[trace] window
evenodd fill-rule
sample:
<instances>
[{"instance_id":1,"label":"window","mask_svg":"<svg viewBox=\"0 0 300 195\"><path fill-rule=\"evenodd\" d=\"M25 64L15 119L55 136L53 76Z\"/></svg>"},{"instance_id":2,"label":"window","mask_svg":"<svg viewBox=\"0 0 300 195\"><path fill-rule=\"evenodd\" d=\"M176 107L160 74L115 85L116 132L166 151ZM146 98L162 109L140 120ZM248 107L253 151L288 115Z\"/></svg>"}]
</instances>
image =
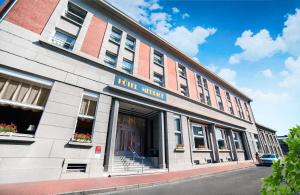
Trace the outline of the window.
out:
<instances>
[{"instance_id":1,"label":"window","mask_svg":"<svg viewBox=\"0 0 300 195\"><path fill-rule=\"evenodd\" d=\"M262 153L263 152L262 149L259 139L257 134L254 134L254 140L256 144L258 151L258 152Z\"/></svg>"},{"instance_id":2,"label":"window","mask_svg":"<svg viewBox=\"0 0 300 195\"><path fill-rule=\"evenodd\" d=\"M244 104L246 111L247 116L249 121L252 122L251 115L250 116L250 111L249 110L246 102L244 102Z\"/></svg>"},{"instance_id":3,"label":"window","mask_svg":"<svg viewBox=\"0 0 300 195\"><path fill-rule=\"evenodd\" d=\"M207 80L203 78L203 82L205 90L206 89L208 89L208 85Z\"/></svg>"},{"instance_id":4,"label":"window","mask_svg":"<svg viewBox=\"0 0 300 195\"><path fill-rule=\"evenodd\" d=\"M175 130L174 128L175 136L175 144L176 148L184 147L183 146L182 137L181 122L180 116L174 116L174 124Z\"/></svg>"},{"instance_id":5,"label":"window","mask_svg":"<svg viewBox=\"0 0 300 195\"><path fill-rule=\"evenodd\" d=\"M126 40L125 47L130 50L134 50L135 48L135 39L129 36L127 36Z\"/></svg>"},{"instance_id":6,"label":"window","mask_svg":"<svg viewBox=\"0 0 300 195\"><path fill-rule=\"evenodd\" d=\"M226 97L227 101L230 114L234 115L234 112L231 100L229 92L226 92Z\"/></svg>"},{"instance_id":7,"label":"window","mask_svg":"<svg viewBox=\"0 0 300 195\"><path fill-rule=\"evenodd\" d=\"M123 32L117 29L118 28L113 27L110 35L110 41L114 42L118 44L120 44L122 33Z\"/></svg>"},{"instance_id":8,"label":"window","mask_svg":"<svg viewBox=\"0 0 300 195\"><path fill-rule=\"evenodd\" d=\"M194 140L194 148L196 149L200 149L207 148L207 146L205 136L205 128L203 126L199 125L194 125L193 123L192 127Z\"/></svg>"},{"instance_id":9,"label":"window","mask_svg":"<svg viewBox=\"0 0 300 195\"><path fill-rule=\"evenodd\" d=\"M74 135L72 139L72 141L81 142L91 142L92 135L92 131L94 123L95 118L96 110L98 95L94 94L87 93L83 95L82 101L80 107L80 111L78 115L77 122Z\"/></svg>"},{"instance_id":10,"label":"window","mask_svg":"<svg viewBox=\"0 0 300 195\"><path fill-rule=\"evenodd\" d=\"M178 65L178 70L179 76L180 76L184 78L186 78L186 68L184 66L180 65Z\"/></svg>"},{"instance_id":11,"label":"window","mask_svg":"<svg viewBox=\"0 0 300 195\"><path fill-rule=\"evenodd\" d=\"M156 51L154 51L154 60L153 58L154 63L155 63L162 66L164 65L163 60L163 54L160 53Z\"/></svg>"},{"instance_id":12,"label":"window","mask_svg":"<svg viewBox=\"0 0 300 195\"><path fill-rule=\"evenodd\" d=\"M244 115L240 101L237 97L235 97L235 101L237 105L239 116L240 118L244 119L245 118Z\"/></svg>"},{"instance_id":13,"label":"window","mask_svg":"<svg viewBox=\"0 0 300 195\"><path fill-rule=\"evenodd\" d=\"M202 86L202 82L201 77L198 73L196 77L197 77L197 84L200 88Z\"/></svg>"},{"instance_id":14,"label":"window","mask_svg":"<svg viewBox=\"0 0 300 195\"><path fill-rule=\"evenodd\" d=\"M76 39L77 38L64 32L60 31L59 32L58 28L54 35L52 39L52 43L60 47L62 47L69 50L72 50L74 46Z\"/></svg>"},{"instance_id":15,"label":"window","mask_svg":"<svg viewBox=\"0 0 300 195\"><path fill-rule=\"evenodd\" d=\"M78 23L76 24L82 25L86 16L87 12L87 11L84 10L78 6L70 2L68 2L68 6L66 11L65 12L65 17L72 21L73 22Z\"/></svg>"},{"instance_id":16,"label":"window","mask_svg":"<svg viewBox=\"0 0 300 195\"><path fill-rule=\"evenodd\" d=\"M17 1L15 0L4 0L4 2L3 0L1 4L0 2L0 21L2 20L12 7L15 3Z\"/></svg>"},{"instance_id":17,"label":"window","mask_svg":"<svg viewBox=\"0 0 300 195\"><path fill-rule=\"evenodd\" d=\"M22 80L18 80L17 78L5 78L1 76L0 81L0 134L4 134L6 135L18 133L19 134L29 134L34 135L37 128L45 106L50 92L49 86L45 86L41 84Z\"/></svg>"},{"instance_id":18,"label":"window","mask_svg":"<svg viewBox=\"0 0 300 195\"><path fill-rule=\"evenodd\" d=\"M164 85L163 75L159 74L154 72L153 80L155 84L157 84L159 86L163 87Z\"/></svg>"},{"instance_id":19,"label":"window","mask_svg":"<svg viewBox=\"0 0 300 195\"><path fill-rule=\"evenodd\" d=\"M222 150L226 149L226 145L225 140L224 131L220 129L216 129L215 131L216 133L216 137L218 145L218 147L221 151Z\"/></svg>"},{"instance_id":20,"label":"window","mask_svg":"<svg viewBox=\"0 0 300 195\"><path fill-rule=\"evenodd\" d=\"M210 95L209 93L207 80L204 78L203 79L204 92L206 103L207 105L211 106L211 102Z\"/></svg>"},{"instance_id":21,"label":"window","mask_svg":"<svg viewBox=\"0 0 300 195\"><path fill-rule=\"evenodd\" d=\"M203 92L203 88L201 87L199 87L199 93L200 101L201 103L205 103L205 97Z\"/></svg>"},{"instance_id":22,"label":"window","mask_svg":"<svg viewBox=\"0 0 300 195\"><path fill-rule=\"evenodd\" d=\"M105 59L104 60L105 64L111 66L115 67L117 63L117 55L114 54L108 51L106 51Z\"/></svg>"},{"instance_id":23,"label":"window","mask_svg":"<svg viewBox=\"0 0 300 195\"><path fill-rule=\"evenodd\" d=\"M188 90L187 86L181 84L180 87L180 91L181 95L188 96Z\"/></svg>"},{"instance_id":24,"label":"window","mask_svg":"<svg viewBox=\"0 0 300 195\"><path fill-rule=\"evenodd\" d=\"M219 110L224 111L224 108L221 96L220 89L218 86L215 86L215 90L216 94L217 103Z\"/></svg>"},{"instance_id":25,"label":"window","mask_svg":"<svg viewBox=\"0 0 300 195\"><path fill-rule=\"evenodd\" d=\"M243 149L241 140L241 136L240 132L233 132L233 136L234 142L236 149L241 150Z\"/></svg>"},{"instance_id":26,"label":"window","mask_svg":"<svg viewBox=\"0 0 300 195\"><path fill-rule=\"evenodd\" d=\"M130 74L132 73L133 67L133 62L126 59L123 59L122 68L124 71Z\"/></svg>"}]
</instances>

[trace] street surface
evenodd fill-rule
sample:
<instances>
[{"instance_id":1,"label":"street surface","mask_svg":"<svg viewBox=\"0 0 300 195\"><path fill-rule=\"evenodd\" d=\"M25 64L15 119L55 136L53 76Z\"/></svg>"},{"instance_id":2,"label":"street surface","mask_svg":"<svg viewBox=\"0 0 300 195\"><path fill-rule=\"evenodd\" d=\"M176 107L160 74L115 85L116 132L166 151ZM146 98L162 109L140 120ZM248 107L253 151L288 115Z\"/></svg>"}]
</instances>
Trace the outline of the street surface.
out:
<instances>
[{"instance_id":1,"label":"street surface","mask_svg":"<svg viewBox=\"0 0 300 195\"><path fill-rule=\"evenodd\" d=\"M270 175L272 171L271 167L259 167L261 166L239 170L217 174L196 179L159 185L157 186L147 187L136 189L132 189L107 193L105 194L114 195L174 195L251 195L260 194L259 189L260 191L261 180L259 179Z\"/></svg>"}]
</instances>

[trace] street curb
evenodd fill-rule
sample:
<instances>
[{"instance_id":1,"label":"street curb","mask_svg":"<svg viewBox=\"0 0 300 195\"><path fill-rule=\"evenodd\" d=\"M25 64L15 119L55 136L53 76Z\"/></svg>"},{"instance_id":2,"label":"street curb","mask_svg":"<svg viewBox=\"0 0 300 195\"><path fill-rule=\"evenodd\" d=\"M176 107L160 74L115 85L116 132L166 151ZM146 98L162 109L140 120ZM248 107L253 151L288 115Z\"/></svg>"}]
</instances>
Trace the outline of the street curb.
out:
<instances>
[{"instance_id":1,"label":"street curb","mask_svg":"<svg viewBox=\"0 0 300 195\"><path fill-rule=\"evenodd\" d=\"M95 189L84 190L71 192L57 193L59 195L86 195L99 193L103 193L119 191L127 190L132 189L137 189L141 188L157 186L167 184L177 183L185 181L190 181L211 176L212 176L215 174L221 174L250 168L255 167L254 163L253 165L248 166L235 169L231 170L228 170L217 173L213 173L205 175L201 175L189 176L176 179L166 180L167 181L154 182L137 184L120 186L107 188Z\"/></svg>"}]
</instances>

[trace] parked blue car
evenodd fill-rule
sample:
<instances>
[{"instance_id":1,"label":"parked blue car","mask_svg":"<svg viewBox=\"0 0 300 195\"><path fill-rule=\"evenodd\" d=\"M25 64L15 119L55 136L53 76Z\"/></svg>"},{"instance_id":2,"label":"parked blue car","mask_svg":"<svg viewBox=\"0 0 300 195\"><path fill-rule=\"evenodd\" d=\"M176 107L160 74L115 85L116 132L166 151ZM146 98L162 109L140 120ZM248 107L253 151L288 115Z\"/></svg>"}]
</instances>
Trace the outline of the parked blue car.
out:
<instances>
[{"instance_id":1,"label":"parked blue car","mask_svg":"<svg viewBox=\"0 0 300 195\"><path fill-rule=\"evenodd\" d=\"M280 159L278 155L276 154L265 154L261 156L260 159L260 164L265 165L272 165L273 161L276 161Z\"/></svg>"}]
</instances>

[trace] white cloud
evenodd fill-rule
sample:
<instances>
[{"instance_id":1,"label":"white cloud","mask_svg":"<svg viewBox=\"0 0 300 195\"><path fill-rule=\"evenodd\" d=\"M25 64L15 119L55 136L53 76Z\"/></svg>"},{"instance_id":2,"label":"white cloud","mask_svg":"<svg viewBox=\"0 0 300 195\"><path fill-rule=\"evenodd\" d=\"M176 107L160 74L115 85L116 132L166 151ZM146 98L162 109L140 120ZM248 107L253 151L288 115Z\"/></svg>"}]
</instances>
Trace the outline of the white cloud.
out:
<instances>
[{"instance_id":1,"label":"white cloud","mask_svg":"<svg viewBox=\"0 0 300 195\"><path fill-rule=\"evenodd\" d=\"M179 13L180 11L177 7L173 7L172 9L172 13L175 14Z\"/></svg>"},{"instance_id":2,"label":"white cloud","mask_svg":"<svg viewBox=\"0 0 300 195\"><path fill-rule=\"evenodd\" d=\"M283 77L285 77L289 75L289 72L286 70L284 70L280 72L279 75Z\"/></svg>"},{"instance_id":3,"label":"white cloud","mask_svg":"<svg viewBox=\"0 0 300 195\"><path fill-rule=\"evenodd\" d=\"M232 64L238 63L242 60L253 61L257 61L266 57L270 57L284 48L284 45L281 38L277 37L274 41L270 35L269 31L268 31L264 29L262 30L256 34L252 34L254 33L250 30L244 31L241 36L236 41L235 45L240 47L244 50L240 53L235 54L230 57L229 62Z\"/></svg>"},{"instance_id":4,"label":"white cloud","mask_svg":"<svg viewBox=\"0 0 300 195\"><path fill-rule=\"evenodd\" d=\"M261 71L262 75L266 77L267 78L273 78L273 73L271 69L266 69Z\"/></svg>"},{"instance_id":5,"label":"white cloud","mask_svg":"<svg viewBox=\"0 0 300 195\"><path fill-rule=\"evenodd\" d=\"M163 35L164 39L165 38L173 44L178 48L185 52L187 54L191 56L195 56L199 51L199 45L205 43L207 38L212 35L217 31L215 28L204 28L200 26L198 26L190 30L183 26L179 26L170 30L169 33Z\"/></svg>"},{"instance_id":6,"label":"white cloud","mask_svg":"<svg viewBox=\"0 0 300 195\"><path fill-rule=\"evenodd\" d=\"M296 89L299 88L300 80L300 56L296 59L295 59L292 57L287 58L285 62L285 67L287 69L281 72L284 72L284 78L279 84L281 87L290 88Z\"/></svg>"},{"instance_id":7,"label":"white cloud","mask_svg":"<svg viewBox=\"0 0 300 195\"><path fill-rule=\"evenodd\" d=\"M185 19L190 17L191 16L187 13L183 13L185 14L182 14L182 19Z\"/></svg>"},{"instance_id":8,"label":"white cloud","mask_svg":"<svg viewBox=\"0 0 300 195\"><path fill-rule=\"evenodd\" d=\"M243 52L234 54L229 58L229 63L234 64L239 63L243 60L248 61L257 61L267 57L270 57L277 53L282 52L287 53L295 57L300 56L300 9L296 9L294 14L289 14L286 21L284 23L284 27L281 34L275 38L271 38L269 31L265 29L260 30L258 33L254 34L251 30L247 30L243 32L241 36L237 39L235 45L240 47Z\"/></svg>"},{"instance_id":9,"label":"white cloud","mask_svg":"<svg viewBox=\"0 0 300 195\"><path fill-rule=\"evenodd\" d=\"M236 73L237 72L233 70L228 68L221 68L217 74L219 75L217 76L221 76L220 77L233 85L235 85Z\"/></svg>"},{"instance_id":10,"label":"white cloud","mask_svg":"<svg viewBox=\"0 0 300 195\"><path fill-rule=\"evenodd\" d=\"M163 7L159 4L159 0L106 0L120 9L131 17L147 27L167 40L184 52L192 57L196 56L199 51L199 46L204 43L205 43L207 38L212 35L216 32L216 28L204 28L200 26L195 26L194 28L190 29L184 26L173 26L172 15L168 14L169 13L163 11ZM188 13L184 13L185 17L189 17ZM179 10L179 9L171 9L176 12Z\"/></svg>"},{"instance_id":11,"label":"white cloud","mask_svg":"<svg viewBox=\"0 0 300 195\"><path fill-rule=\"evenodd\" d=\"M210 65L206 66L210 71L215 72L217 71L218 67L217 65L213 64L208 64Z\"/></svg>"},{"instance_id":12,"label":"white cloud","mask_svg":"<svg viewBox=\"0 0 300 195\"><path fill-rule=\"evenodd\" d=\"M296 57L300 56L300 9L296 9L296 13L293 15L289 14L287 19L284 24L285 26L283 30L282 37L285 43L287 52L295 57Z\"/></svg>"}]
</instances>

